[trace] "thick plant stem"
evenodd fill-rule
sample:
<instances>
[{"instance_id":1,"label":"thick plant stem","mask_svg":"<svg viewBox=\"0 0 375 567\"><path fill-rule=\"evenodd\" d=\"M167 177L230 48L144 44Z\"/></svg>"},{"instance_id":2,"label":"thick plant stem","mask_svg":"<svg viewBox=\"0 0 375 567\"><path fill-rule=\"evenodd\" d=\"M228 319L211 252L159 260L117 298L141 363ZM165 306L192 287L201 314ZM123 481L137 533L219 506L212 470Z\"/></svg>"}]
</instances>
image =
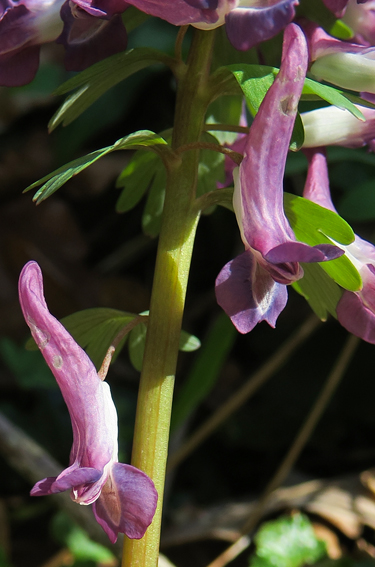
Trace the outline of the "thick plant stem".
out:
<instances>
[{"instance_id":1,"label":"thick plant stem","mask_svg":"<svg viewBox=\"0 0 375 567\"><path fill-rule=\"evenodd\" d=\"M133 445L132 464L147 473L153 480L159 495L158 506L153 522L141 540L130 540L125 538L122 567L156 567L158 562L161 518L172 399L181 325L188 277L195 234L199 213L193 209L197 179L199 151L195 149L186 152L169 165L167 173L167 188L155 270L144 359L140 383ZM208 80L214 36L213 32L196 30L193 39L186 68L179 78L172 145L174 149L199 140L203 127L205 114L209 100Z\"/></svg>"}]
</instances>

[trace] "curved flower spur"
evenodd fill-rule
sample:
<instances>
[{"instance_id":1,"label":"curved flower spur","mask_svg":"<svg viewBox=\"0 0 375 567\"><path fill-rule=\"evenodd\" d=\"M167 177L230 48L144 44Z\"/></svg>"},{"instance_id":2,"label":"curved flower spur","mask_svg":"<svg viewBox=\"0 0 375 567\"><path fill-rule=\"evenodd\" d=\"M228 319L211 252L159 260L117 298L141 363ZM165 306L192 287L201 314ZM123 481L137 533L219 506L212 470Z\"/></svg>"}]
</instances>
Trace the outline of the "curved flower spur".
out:
<instances>
[{"instance_id":1,"label":"curved flower spur","mask_svg":"<svg viewBox=\"0 0 375 567\"><path fill-rule=\"evenodd\" d=\"M157 503L157 492L151 479L143 472L132 466L118 462L118 444L117 413L112 399L109 385L98 374L93 364L85 352L74 340L59 321L49 311L43 295L43 279L40 267L36 262L30 261L24 267L19 278L19 294L22 311L32 335L57 381L69 411L73 432L73 444L70 455L70 466L57 477L50 477L37 482L31 491L31 495L39 496L57 493L71 489L71 498L76 502L82 504L93 504L93 511L97 521L107 534L112 543L116 542L118 533L124 533L130 538L138 539L142 538L154 515Z\"/></svg>"}]
</instances>

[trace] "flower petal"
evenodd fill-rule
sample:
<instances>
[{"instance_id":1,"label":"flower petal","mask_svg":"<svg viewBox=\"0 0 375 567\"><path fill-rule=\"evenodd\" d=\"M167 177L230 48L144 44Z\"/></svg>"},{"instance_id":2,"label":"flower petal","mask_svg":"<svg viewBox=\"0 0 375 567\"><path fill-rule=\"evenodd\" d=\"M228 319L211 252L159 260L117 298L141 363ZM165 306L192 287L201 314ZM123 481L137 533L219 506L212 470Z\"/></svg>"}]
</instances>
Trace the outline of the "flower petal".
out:
<instances>
[{"instance_id":1,"label":"flower petal","mask_svg":"<svg viewBox=\"0 0 375 567\"><path fill-rule=\"evenodd\" d=\"M274 328L277 319L287 302L287 289L285 285L275 282L268 272L259 265L251 251L247 250L225 265L219 274L216 280L215 290L218 303L231 319L233 324L240 333L248 333L260 322L264 320Z\"/></svg>"},{"instance_id":2,"label":"flower petal","mask_svg":"<svg viewBox=\"0 0 375 567\"><path fill-rule=\"evenodd\" d=\"M51 492L51 487L54 482L55 482L57 477L47 477L37 482L31 490L30 493L31 496L42 496L49 495L53 492Z\"/></svg>"},{"instance_id":3,"label":"flower petal","mask_svg":"<svg viewBox=\"0 0 375 567\"><path fill-rule=\"evenodd\" d=\"M265 3L265 7L241 7L235 8L228 13L226 17L226 31L229 39L235 48L242 50L248 50L256 45L273 37L281 31L294 18L295 12L294 6L298 5L299 0L275 0Z\"/></svg>"},{"instance_id":4,"label":"flower petal","mask_svg":"<svg viewBox=\"0 0 375 567\"><path fill-rule=\"evenodd\" d=\"M206 23L211 24L216 22L219 17L216 10L203 10L195 6L202 4L202 0L197 0L188 3L183 0L127 0L127 3L136 7L140 10L150 15L158 17L178 26L197 23ZM209 0L210 4L213 1Z\"/></svg>"},{"instance_id":5,"label":"flower petal","mask_svg":"<svg viewBox=\"0 0 375 567\"><path fill-rule=\"evenodd\" d=\"M87 484L91 484L98 481L101 477L104 472L91 467L80 467L76 468L70 472L63 471L63 473L57 477L56 481L51 485L51 494L61 492L83 485Z\"/></svg>"},{"instance_id":6,"label":"flower petal","mask_svg":"<svg viewBox=\"0 0 375 567\"><path fill-rule=\"evenodd\" d=\"M93 505L93 511L98 522L107 534L112 543L116 542L118 533L124 533L131 539L141 539L153 518L157 503L157 492L152 481L145 473L130 465L114 463L106 484L102 489L100 496Z\"/></svg>"},{"instance_id":7,"label":"flower petal","mask_svg":"<svg viewBox=\"0 0 375 567\"><path fill-rule=\"evenodd\" d=\"M74 7L74 15L71 7L73 3L67 0L61 8L61 17L64 22L64 27L63 31L56 42L64 45L66 52L64 62L67 70L76 71L82 70L97 62L126 49L127 43L127 34L120 15L113 15L109 20L107 16L103 19L91 14L78 6Z\"/></svg>"},{"instance_id":8,"label":"flower petal","mask_svg":"<svg viewBox=\"0 0 375 567\"><path fill-rule=\"evenodd\" d=\"M265 260L274 264L294 262L307 262L305 263L321 262L338 258L344 254L344 251L334 245L328 244L323 244L314 246L310 246L301 242L287 242L276 247L270 250L264 257Z\"/></svg>"},{"instance_id":9,"label":"flower petal","mask_svg":"<svg viewBox=\"0 0 375 567\"><path fill-rule=\"evenodd\" d=\"M364 304L359 294L350 292L345 290L336 308L338 319L341 325L350 332L355 335L370 343L375 344L375 313Z\"/></svg>"},{"instance_id":10,"label":"flower petal","mask_svg":"<svg viewBox=\"0 0 375 567\"><path fill-rule=\"evenodd\" d=\"M348 0L323 0L324 3L329 10L335 14L338 18L342 16L345 12L346 5L348 4Z\"/></svg>"}]
</instances>

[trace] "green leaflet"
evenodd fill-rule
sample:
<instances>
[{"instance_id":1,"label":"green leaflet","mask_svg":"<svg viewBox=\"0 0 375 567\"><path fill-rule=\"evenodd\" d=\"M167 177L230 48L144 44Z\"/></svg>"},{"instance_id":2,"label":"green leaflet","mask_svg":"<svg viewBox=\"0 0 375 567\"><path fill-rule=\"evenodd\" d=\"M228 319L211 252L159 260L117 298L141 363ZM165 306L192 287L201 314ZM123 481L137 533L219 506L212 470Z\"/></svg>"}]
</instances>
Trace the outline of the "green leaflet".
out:
<instances>
[{"instance_id":1,"label":"green leaflet","mask_svg":"<svg viewBox=\"0 0 375 567\"><path fill-rule=\"evenodd\" d=\"M145 234L154 238L160 233L162 214L164 205L166 185L166 171L163 164L159 160L158 167L152 180L142 218L142 228Z\"/></svg>"},{"instance_id":2,"label":"green leaflet","mask_svg":"<svg viewBox=\"0 0 375 567\"><path fill-rule=\"evenodd\" d=\"M60 124L67 125L73 121L101 96L108 90L131 75L144 68L157 63L163 63L171 67L175 65L175 60L159 50L145 47L119 53L95 64L64 83L54 92L57 96L73 91L67 98L52 118L49 124L50 132Z\"/></svg>"},{"instance_id":3,"label":"green leaflet","mask_svg":"<svg viewBox=\"0 0 375 567\"><path fill-rule=\"evenodd\" d=\"M352 228L339 215L312 202L303 198L284 193L284 204L285 212L298 240L306 243L312 246L323 243L327 243L332 244L331 239L344 245L347 245L354 241L354 234ZM362 283L359 273L347 257L344 255L339 258L327 262L323 262L319 264L324 271L338 284L345 289L352 291L357 291L362 288Z\"/></svg>"},{"instance_id":4,"label":"green leaflet","mask_svg":"<svg viewBox=\"0 0 375 567\"><path fill-rule=\"evenodd\" d=\"M239 65L229 65L227 68L235 77L245 96L248 107L251 113L255 115L266 93L273 82L279 70L273 67L261 65L250 65L243 64ZM359 119L364 120L362 113L356 108L351 100L360 104L364 104L360 98L342 91L333 87L325 85L306 77L302 93L302 99L312 99L310 97L322 99L340 108L347 110ZM369 106L373 106L370 102ZM365 103L366 107L369 104Z\"/></svg>"},{"instance_id":5,"label":"green leaflet","mask_svg":"<svg viewBox=\"0 0 375 567\"><path fill-rule=\"evenodd\" d=\"M129 135L116 141L113 145L97 150L70 162L59 168L27 187L24 192L28 191L42 185L38 191L34 195L33 200L38 204L54 193L71 178L105 155L113 151L129 149L136 149L140 147L151 150L158 153L168 152L170 149L166 141L160 136L148 130L142 130Z\"/></svg>"},{"instance_id":6,"label":"green leaflet","mask_svg":"<svg viewBox=\"0 0 375 567\"><path fill-rule=\"evenodd\" d=\"M95 563L108 564L113 562L114 556L107 548L91 540L85 531L81 528L64 512L58 512L53 518L51 527L53 535L58 542L68 548L76 560L80 562L95 561Z\"/></svg>"},{"instance_id":7,"label":"green leaflet","mask_svg":"<svg viewBox=\"0 0 375 567\"><path fill-rule=\"evenodd\" d=\"M147 327L145 323L141 323L130 332L128 346L130 359L132 364L136 370L141 371L142 369L143 360L146 336L147 332ZM198 338L184 331L181 331L179 347L179 350L187 352L191 352L198 349L200 346L200 342ZM144 314L149 312L145 312Z\"/></svg>"},{"instance_id":8,"label":"green leaflet","mask_svg":"<svg viewBox=\"0 0 375 567\"><path fill-rule=\"evenodd\" d=\"M322 321L326 321L329 313L335 318L337 318L336 309L337 304L340 299L342 294L342 290L321 267L321 265L313 263L309 264L301 263L304 271L304 277L292 284L292 287L305 298L314 312Z\"/></svg>"},{"instance_id":9,"label":"green leaflet","mask_svg":"<svg viewBox=\"0 0 375 567\"><path fill-rule=\"evenodd\" d=\"M327 555L325 543L317 539L311 524L308 518L300 513L296 513L290 517L280 517L275 520L264 523L255 536L256 551L254 556L250 560L249 567L301 567L312 564Z\"/></svg>"},{"instance_id":10,"label":"green leaflet","mask_svg":"<svg viewBox=\"0 0 375 567\"><path fill-rule=\"evenodd\" d=\"M61 319L61 322L72 335L81 347L85 349L88 355L98 370L100 368L109 347L114 339L124 327L132 321L137 315L135 314L108 308L93 308L77 312ZM116 349L113 358L114 361L121 351L126 341L127 335L120 343Z\"/></svg>"}]
</instances>

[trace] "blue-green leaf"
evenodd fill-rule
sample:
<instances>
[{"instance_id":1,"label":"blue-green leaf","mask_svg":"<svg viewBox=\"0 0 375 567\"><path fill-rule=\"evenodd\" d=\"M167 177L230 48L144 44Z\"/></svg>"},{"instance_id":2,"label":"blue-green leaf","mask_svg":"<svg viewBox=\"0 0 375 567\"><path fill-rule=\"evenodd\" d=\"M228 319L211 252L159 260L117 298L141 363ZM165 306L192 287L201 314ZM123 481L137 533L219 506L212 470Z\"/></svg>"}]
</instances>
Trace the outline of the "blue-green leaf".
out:
<instances>
[{"instance_id":1,"label":"blue-green leaf","mask_svg":"<svg viewBox=\"0 0 375 567\"><path fill-rule=\"evenodd\" d=\"M144 47L118 53L91 66L66 82L57 89L55 94L60 95L68 92L74 90L67 98L52 118L49 124L50 132L54 129L61 123L65 126L69 124L74 120L109 89L138 71L153 64L162 63L171 66L175 64L174 60L161 51L151 48Z\"/></svg>"}]
</instances>

